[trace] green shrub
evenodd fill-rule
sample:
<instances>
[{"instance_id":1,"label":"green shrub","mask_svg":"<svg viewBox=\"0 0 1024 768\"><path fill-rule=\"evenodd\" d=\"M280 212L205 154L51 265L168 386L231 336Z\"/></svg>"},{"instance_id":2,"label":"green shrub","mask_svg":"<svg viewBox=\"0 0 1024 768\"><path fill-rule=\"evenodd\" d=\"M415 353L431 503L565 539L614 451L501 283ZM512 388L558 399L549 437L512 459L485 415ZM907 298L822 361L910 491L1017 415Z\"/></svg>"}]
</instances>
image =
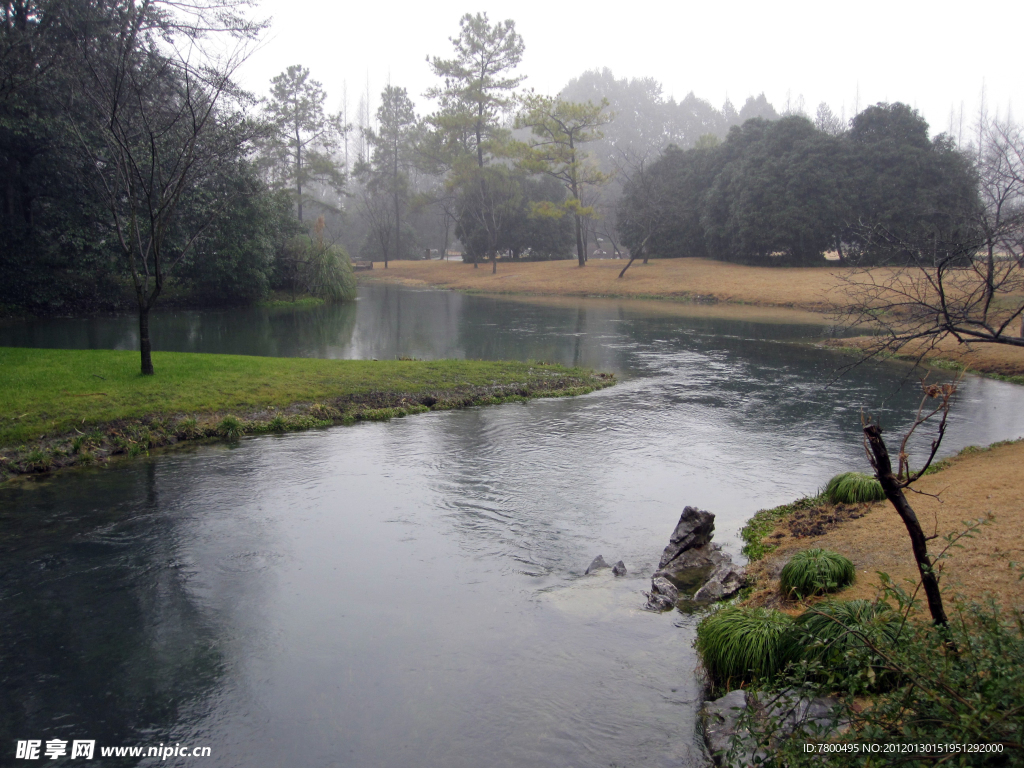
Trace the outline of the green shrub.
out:
<instances>
[{"instance_id":1,"label":"green shrub","mask_svg":"<svg viewBox=\"0 0 1024 768\"><path fill-rule=\"evenodd\" d=\"M782 612L769 609L731 606L712 613L701 621L697 629L696 648L708 673L717 686L725 688L753 680L769 678L780 672L786 662L783 643L792 626L792 619Z\"/></svg>"},{"instance_id":2,"label":"green shrub","mask_svg":"<svg viewBox=\"0 0 1024 768\"><path fill-rule=\"evenodd\" d=\"M879 501L884 500L885 496L880 483L875 477L857 472L847 472L834 476L827 484L823 494L828 501L834 504L847 504Z\"/></svg>"},{"instance_id":3,"label":"green shrub","mask_svg":"<svg viewBox=\"0 0 1024 768\"><path fill-rule=\"evenodd\" d=\"M199 427L198 422L196 418L187 418L180 421L177 425L176 430L176 434L179 438L186 439L194 439L202 435L202 431Z\"/></svg>"},{"instance_id":4,"label":"green shrub","mask_svg":"<svg viewBox=\"0 0 1024 768\"><path fill-rule=\"evenodd\" d=\"M814 548L797 552L782 569L780 576L780 585L782 593L787 597L801 598L836 591L853 583L855 576L855 570L851 561L840 554L827 550Z\"/></svg>"},{"instance_id":5,"label":"green shrub","mask_svg":"<svg viewBox=\"0 0 1024 768\"><path fill-rule=\"evenodd\" d=\"M894 599L900 608L890 613L909 616L899 633L899 642L883 648L884 635L891 631L885 609L860 624L878 633L854 632L873 639L871 643L848 642L845 664L835 665L827 656L790 667L785 677L772 681L783 687L800 689L806 697L840 694L834 716L844 727L837 733L780 733L780 718L741 717L740 726L749 732L754 743L769 752L765 764L795 768L839 768L853 765L904 766L944 765L982 768L990 766L1024 767L1024 708L1021 704L1024 687L1024 614L1019 610L1005 611L992 601L985 605L970 604L953 597L949 627L937 627L916 600L899 587L882 578L887 599ZM982 745L978 750L923 756L915 747L934 743ZM855 746L866 742L892 744L893 752L858 756ZM833 740L837 748L825 753L806 753L806 742ZM875 674L880 652L884 655L884 667L890 684L879 686Z\"/></svg>"},{"instance_id":6,"label":"green shrub","mask_svg":"<svg viewBox=\"0 0 1024 768\"><path fill-rule=\"evenodd\" d=\"M267 430L273 432L285 432L288 428L288 423L286 418L282 415L278 413L267 425Z\"/></svg>"},{"instance_id":7,"label":"green shrub","mask_svg":"<svg viewBox=\"0 0 1024 768\"><path fill-rule=\"evenodd\" d=\"M351 301L355 298L356 284L349 256L342 246L330 244L323 239L322 219L317 222L313 237L306 235L298 236L289 241L286 248L294 270L291 279L300 283L309 294L327 302Z\"/></svg>"},{"instance_id":8,"label":"green shrub","mask_svg":"<svg viewBox=\"0 0 1024 768\"><path fill-rule=\"evenodd\" d=\"M872 648L885 652L897 647L907 635L904 617L883 601L854 600L850 601L828 601L815 606L796 618L792 630L784 640L784 654L787 660L794 662L803 661L817 662L832 670L850 677L863 673L873 679L884 676L885 662Z\"/></svg>"}]
</instances>

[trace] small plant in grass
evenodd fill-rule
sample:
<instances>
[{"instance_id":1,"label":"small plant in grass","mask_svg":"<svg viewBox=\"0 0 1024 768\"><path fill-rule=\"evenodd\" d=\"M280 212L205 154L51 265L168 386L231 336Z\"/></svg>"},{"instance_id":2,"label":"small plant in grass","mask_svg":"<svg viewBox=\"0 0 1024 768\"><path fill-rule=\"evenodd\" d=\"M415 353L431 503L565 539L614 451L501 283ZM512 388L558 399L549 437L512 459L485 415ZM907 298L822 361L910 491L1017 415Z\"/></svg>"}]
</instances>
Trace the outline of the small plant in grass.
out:
<instances>
[{"instance_id":1,"label":"small plant in grass","mask_svg":"<svg viewBox=\"0 0 1024 768\"><path fill-rule=\"evenodd\" d=\"M194 439L202 435L202 431L199 427L197 419L192 417L181 420L178 424L175 431L177 436L184 439Z\"/></svg>"},{"instance_id":2,"label":"small plant in grass","mask_svg":"<svg viewBox=\"0 0 1024 768\"><path fill-rule=\"evenodd\" d=\"M834 476L827 484L823 494L828 501L834 504L847 504L880 501L885 499L885 495L879 482L875 477L859 472L847 472Z\"/></svg>"},{"instance_id":3,"label":"small plant in grass","mask_svg":"<svg viewBox=\"0 0 1024 768\"><path fill-rule=\"evenodd\" d=\"M786 662L783 643L792 626L792 619L786 614L772 609L730 606L710 614L702 620L697 629L696 648L710 677L718 688L728 688L751 681L771 678L782 670Z\"/></svg>"},{"instance_id":4,"label":"small plant in grass","mask_svg":"<svg viewBox=\"0 0 1024 768\"><path fill-rule=\"evenodd\" d=\"M237 439L244 433L244 425L239 419L231 415L227 415L221 421L218 426L218 433L225 437L232 440Z\"/></svg>"},{"instance_id":5,"label":"small plant in grass","mask_svg":"<svg viewBox=\"0 0 1024 768\"><path fill-rule=\"evenodd\" d=\"M288 423L286 418L282 415L278 413L267 425L267 431L274 432L285 432L288 428Z\"/></svg>"},{"instance_id":6,"label":"small plant in grass","mask_svg":"<svg viewBox=\"0 0 1024 768\"><path fill-rule=\"evenodd\" d=\"M34 449L27 454L24 460L29 469L35 471L44 471L50 468L51 462L49 457L40 449Z\"/></svg>"},{"instance_id":7,"label":"small plant in grass","mask_svg":"<svg viewBox=\"0 0 1024 768\"><path fill-rule=\"evenodd\" d=\"M783 568L780 575L780 587L783 594L788 597L802 598L836 591L853 583L855 576L855 570L851 561L842 555L829 550L813 548L797 552Z\"/></svg>"}]
</instances>

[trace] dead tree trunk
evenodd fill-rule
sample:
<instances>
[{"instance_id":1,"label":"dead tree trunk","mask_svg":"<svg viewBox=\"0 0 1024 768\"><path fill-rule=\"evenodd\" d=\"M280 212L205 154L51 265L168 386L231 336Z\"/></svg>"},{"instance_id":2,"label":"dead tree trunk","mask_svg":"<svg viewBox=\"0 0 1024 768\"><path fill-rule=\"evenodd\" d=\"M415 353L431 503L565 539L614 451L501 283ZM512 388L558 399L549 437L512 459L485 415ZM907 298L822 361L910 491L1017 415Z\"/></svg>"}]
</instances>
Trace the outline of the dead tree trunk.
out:
<instances>
[{"instance_id":1,"label":"dead tree trunk","mask_svg":"<svg viewBox=\"0 0 1024 768\"><path fill-rule=\"evenodd\" d=\"M903 493L904 484L894 474L887 448L881 436L882 430L877 424L868 424L863 430L867 441L873 466L887 498L902 519L910 537L914 556L917 563L929 609L935 624L944 627L948 626L948 620L945 613L937 576L927 550L927 540L916 514Z\"/></svg>"}]
</instances>

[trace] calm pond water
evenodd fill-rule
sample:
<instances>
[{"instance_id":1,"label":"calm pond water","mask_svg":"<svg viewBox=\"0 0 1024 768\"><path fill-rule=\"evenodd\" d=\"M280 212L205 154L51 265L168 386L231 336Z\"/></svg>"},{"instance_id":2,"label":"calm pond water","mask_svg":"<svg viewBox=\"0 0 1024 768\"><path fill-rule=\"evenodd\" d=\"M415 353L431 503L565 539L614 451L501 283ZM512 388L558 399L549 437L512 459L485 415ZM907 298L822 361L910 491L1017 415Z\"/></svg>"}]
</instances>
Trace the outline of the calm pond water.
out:
<instances>
[{"instance_id":1,"label":"calm pond water","mask_svg":"<svg viewBox=\"0 0 1024 768\"><path fill-rule=\"evenodd\" d=\"M718 514L716 541L738 554L737 530L753 512L814 491L835 472L866 465L859 437L860 408L868 407L895 430L909 419L918 399L912 386L897 390L908 369L897 364L862 366L828 387L840 357L793 341L827 335L827 328L650 311L645 305L606 301L536 303L377 286L362 289L356 305L300 311L164 312L153 319L155 349L324 357L533 358L615 371L622 383L585 397L427 414L393 421L194 447L0 488L0 704L1 764L14 763L15 739L92 739L105 746L175 744L212 748L209 759L124 759L125 765L431 767L614 766L693 766L702 760L692 725L701 699L691 644L697 615L645 613L642 594L683 505L694 504ZM969 376L949 429L947 449L1024 435L1024 389ZM133 319L114 317L13 324L0 328L0 345L132 348ZM596 554L627 563L626 578L582 574Z\"/></svg>"}]
</instances>

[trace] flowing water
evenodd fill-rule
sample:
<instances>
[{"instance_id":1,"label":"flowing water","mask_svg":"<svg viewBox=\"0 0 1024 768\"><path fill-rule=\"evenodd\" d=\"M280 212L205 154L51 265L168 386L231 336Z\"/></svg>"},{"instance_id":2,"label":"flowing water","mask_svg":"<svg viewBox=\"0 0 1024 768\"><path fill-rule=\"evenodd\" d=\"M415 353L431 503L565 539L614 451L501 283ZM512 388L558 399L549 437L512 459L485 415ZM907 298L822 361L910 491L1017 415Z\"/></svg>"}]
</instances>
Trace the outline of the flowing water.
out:
<instances>
[{"instance_id":1,"label":"flowing water","mask_svg":"<svg viewBox=\"0 0 1024 768\"><path fill-rule=\"evenodd\" d=\"M716 541L738 555L737 531L753 512L813 492L837 471L867 468L859 438L860 409L867 406L895 430L909 420L918 399L912 386L898 389L909 369L899 364L863 365L829 385L843 357L797 342L829 333L822 326L743 320L614 301L527 302L378 286L362 289L356 305L295 311L163 312L153 318L155 349L289 356L540 359L616 372L620 384L588 396L429 414L377 423L190 447L0 488L0 733L5 739L0 764L15 763L14 740L89 739L101 746L178 744L212 749L207 759L124 758L123 765L368 767L693 766L703 759L693 727L701 698L691 643L699 615L645 613L642 593L684 504L717 513ZM1024 435L1024 389L968 376L953 415L945 450ZM130 316L17 323L0 328L0 345L131 348L136 341ZM628 576L582 575L596 554L626 563Z\"/></svg>"}]
</instances>

